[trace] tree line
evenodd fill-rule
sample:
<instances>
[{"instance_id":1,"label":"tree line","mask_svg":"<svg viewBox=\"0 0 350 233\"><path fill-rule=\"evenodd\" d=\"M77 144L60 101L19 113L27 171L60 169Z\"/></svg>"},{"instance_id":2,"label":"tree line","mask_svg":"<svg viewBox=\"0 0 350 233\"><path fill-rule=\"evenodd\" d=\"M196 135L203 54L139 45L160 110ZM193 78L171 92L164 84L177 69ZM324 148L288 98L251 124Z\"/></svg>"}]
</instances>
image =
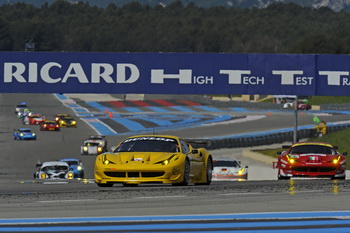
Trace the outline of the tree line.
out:
<instances>
[{"instance_id":1,"label":"tree line","mask_svg":"<svg viewBox=\"0 0 350 233\"><path fill-rule=\"evenodd\" d=\"M0 6L0 51L24 51L26 42L34 43L36 51L99 52L152 52L217 53L283 53L350 54L350 14L344 11L335 12L328 8L313 9L293 4L273 4L266 8L262 9L253 8L249 9L218 7L202 8L193 3L185 5L180 1L174 2L165 7L160 5L154 6L143 5L135 2L119 7L111 3L105 8L101 8L82 2L74 4L64 0L58 0L52 4L45 4L39 7L24 3L8 4Z\"/></svg>"}]
</instances>

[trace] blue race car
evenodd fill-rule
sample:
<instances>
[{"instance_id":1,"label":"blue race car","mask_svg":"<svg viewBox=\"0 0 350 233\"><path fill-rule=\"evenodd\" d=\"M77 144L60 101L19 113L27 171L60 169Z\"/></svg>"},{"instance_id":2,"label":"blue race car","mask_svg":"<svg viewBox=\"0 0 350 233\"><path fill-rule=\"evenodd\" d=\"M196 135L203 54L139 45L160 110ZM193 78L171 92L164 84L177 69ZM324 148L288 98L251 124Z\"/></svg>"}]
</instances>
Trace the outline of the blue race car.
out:
<instances>
[{"instance_id":1,"label":"blue race car","mask_svg":"<svg viewBox=\"0 0 350 233\"><path fill-rule=\"evenodd\" d=\"M15 129L14 132L13 136L14 140L36 140L37 138L35 133L29 128L18 128L20 129Z\"/></svg>"},{"instance_id":2,"label":"blue race car","mask_svg":"<svg viewBox=\"0 0 350 233\"><path fill-rule=\"evenodd\" d=\"M73 158L64 158L66 159L61 159L58 161L67 162L70 168L74 173L74 178L78 178L83 179L84 177L84 167L81 161L81 160Z\"/></svg>"}]
</instances>

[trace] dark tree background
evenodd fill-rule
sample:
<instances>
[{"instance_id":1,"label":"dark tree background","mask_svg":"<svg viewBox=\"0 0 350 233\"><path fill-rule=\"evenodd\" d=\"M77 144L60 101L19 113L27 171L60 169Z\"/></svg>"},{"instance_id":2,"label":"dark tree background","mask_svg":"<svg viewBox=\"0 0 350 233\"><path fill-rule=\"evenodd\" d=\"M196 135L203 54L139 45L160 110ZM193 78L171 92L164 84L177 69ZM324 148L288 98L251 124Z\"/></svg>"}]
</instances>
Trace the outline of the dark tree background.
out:
<instances>
[{"instance_id":1,"label":"dark tree background","mask_svg":"<svg viewBox=\"0 0 350 233\"><path fill-rule=\"evenodd\" d=\"M63 0L59 0L51 4L45 4L40 7L22 3L2 5L0 9L0 51L23 51L25 43L30 41L35 43L35 51L69 51L92 52L186 52L209 53L308 53L331 54L350 54L350 14L344 11L334 12L328 8L312 9L293 4L274 4L264 9L249 9L218 7L203 8L191 3L184 6L182 2L174 2L166 7L159 6L149 6L134 2L120 7L112 4L105 8L101 8L84 3L73 4Z\"/></svg>"}]
</instances>

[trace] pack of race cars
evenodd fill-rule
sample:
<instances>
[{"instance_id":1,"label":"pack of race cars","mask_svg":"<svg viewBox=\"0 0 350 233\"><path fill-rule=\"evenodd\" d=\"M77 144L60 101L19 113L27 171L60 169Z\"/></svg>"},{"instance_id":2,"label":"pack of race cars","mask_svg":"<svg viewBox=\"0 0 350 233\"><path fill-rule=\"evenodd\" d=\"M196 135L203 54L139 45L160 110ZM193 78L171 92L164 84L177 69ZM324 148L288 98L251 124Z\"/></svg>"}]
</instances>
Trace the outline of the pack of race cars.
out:
<instances>
[{"instance_id":1,"label":"pack of race cars","mask_svg":"<svg viewBox=\"0 0 350 233\"><path fill-rule=\"evenodd\" d=\"M194 148L190 141L175 136L165 135L139 135L126 138L116 146L112 147L111 152L108 152L106 136L101 135L91 135L82 142L80 149L81 155L95 155L94 180L99 187L110 187L120 182L123 186L136 186L142 183L159 183L177 185L187 185L191 183L199 185L208 185L213 181L248 180L248 166L242 166L240 161L230 158L215 159L205 148ZM309 177L339 179L346 179L346 153L340 154L337 147L325 142L299 142L294 144L282 147L286 150L279 153L278 160L274 168L278 169L278 180L290 179L297 177ZM35 179L78 179L84 178L84 167L80 159L72 158L64 158L56 161L49 161L37 164L38 169L34 174ZM41 114L35 113L29 110L26 103L21 103L16 106L15 112L24 124L39 125L41 131L58 131L63 127L78 127L75 119L67 114L56 114L53 120L48 120ZM37 140L37 135L29 128L14 129L13 138L16 140Z\"/></svg>"},{"instance_id":2,"label":"pack of race cars","mask_svg":"<svg viewBox=\"0 0 350 233\"><path fill-rule=\"evenodd\" d=\"M47 161L43 163L37 163L37 170L34 174L34 178L44 180L51 179L49 180L58 179L84 179L84 167L80 159L72 158L64 158L54 161ZM15 106L15 113L24 125L38 125L41 132L42 131L60 131L62 127L66 127L77 128L77 121L73 117L68 114L56 114L52 120L48 120L43 114L37 113L30 110L27 103L22 102ZM32 129L27 127L22 128L14 129L13 136L13 140L37 140L37 135Z\"/></svg>"}]
</instances>

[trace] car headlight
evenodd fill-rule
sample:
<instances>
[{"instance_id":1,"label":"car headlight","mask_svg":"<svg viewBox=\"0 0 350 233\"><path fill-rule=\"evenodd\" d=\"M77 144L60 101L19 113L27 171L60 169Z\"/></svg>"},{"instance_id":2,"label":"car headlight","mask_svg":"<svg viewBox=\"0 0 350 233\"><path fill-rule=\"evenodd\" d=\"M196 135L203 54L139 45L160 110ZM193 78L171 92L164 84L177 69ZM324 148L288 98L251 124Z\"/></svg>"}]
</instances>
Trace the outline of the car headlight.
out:
<instances>
[{"instance_id":1,"label":"car headlight","mask_svg":"<svg viewBox=\"0 0 350 233\"><path fill-rule=\"evenodd\" d=\"M98 147L97 150L98 152L102 152L102 147Z\"/></svg>"},{"instance_id":2,"label":"car headlight","mask_svg":"<svg viewBox=\"0 0 350 233\"><path fill-rule=\"evenodd\" d=\"M81 166L77 166L77 170L81 171L82 169L82 167Z\"/></svg>"},{"instance_id":3,"label":"car headlight","mask_svg":"<svg viewBox=\"0 0 350 233\"><path fill-rule=\"evenodd\" d=\"M40 176L41 179L46 179L47 177L47 175L45 173L41 173Z\"/></svg>"},{"instance_id":4,"label":"car headlight","mask_svg":"<svg viewBox=\"0 0 350 233\"><path fill-rule=\"evenodd\" d=\"M105 154L103 154L102 157L102 162L104 165L113 164L115 163L107 159L107 155Z\"/></svg>"},{"instance_id":5,"label":"car headlight","mask_svg":"<svg viewBox=\"0 0 350 233\"><path fill-rule=\"evenodd\" d=\"M88 147L86 146L84 146L83 149L84 151L88 151Z\"/></svg>"},{"instance_id":6,"label":"car headlight","mask_svg":"<svg viewBox=\"0 0 350 233\"><path fill-rule=\"evenodd\" d=\"M63 120L59 122L62 124L65 122Z\"/></svg>"},{"instance_id":7,"label":"car headlight","mask_svg":"<svg viewBox=\"0 0 350 233\"><path fill-rule=\"evenodd\" d=\"M24 136L24 134L22 133L20 133L20 136Z\"/></svg>"},{"instance_id":8,"label":"car headlight","mask_svg":"<svg viewBox=\"0 0 350 233\"><path fill-rule=\"evenodd\" d=\"M287 158L290 163L293 164L295 161L296 163L296 158L300 158L299 157L298 155L286 155Z\"/></svg>"},{"instance_id":9,"label":"car headlight","mask_svg":"<svg viewBox=\"0 0 350 233\"><path fill-rule=\"evenodd\" d=\"M172 160L175 160L179 157L175 154L174 154L169 157L169 158L162 161L160 161L154 164L168 165Z\"/></svg>"},{"instance_id":10,"label":"car headlight","mask_svg":"<svg viewBox=\"0 0 350 233\"><path fill-rule=\"evenodd\" d=\"M72 121L71 124L74 125L76 124L76 121Z\"/></svg>"},{"instance_id":11,"label":"car headlight","mask_svg":"<svg viewBox=\"0 0 350 233\"><path fill-rule=\"evenodd\" d=\"M341 157L339 155L337 159L333 159L332 162L335 164L339 163L339 161Z\"/></svg>"},{"instance_id":12,"label":"car headlight","mask_svg":"<svg viewBox=\"0 0 350 233\"><path fill-rule=\"evenodd\" d=\"M67 179L73 179L74 177L74 173L70 172L68 172L67 175Z\"/></svg>"},{"instance_id":13,"label":"car headlight","mask_svg":"<svg viewBox=\"0 0 350 233\"><path fill-rule=\"evenodd\" d=\"M35 136L37 134L33 133L32 132L32 136Z\"/></svg>"},{"instance_id":14,"label":"car headlight","mask_svg":"<svg viewBox=\"0 0 350 233\"><path fill-rule=\"evenodd\" d=\"M245 168L241 168L238 172L239 175L241 175L245 172Z\"/></svg>"}]
</instances>

